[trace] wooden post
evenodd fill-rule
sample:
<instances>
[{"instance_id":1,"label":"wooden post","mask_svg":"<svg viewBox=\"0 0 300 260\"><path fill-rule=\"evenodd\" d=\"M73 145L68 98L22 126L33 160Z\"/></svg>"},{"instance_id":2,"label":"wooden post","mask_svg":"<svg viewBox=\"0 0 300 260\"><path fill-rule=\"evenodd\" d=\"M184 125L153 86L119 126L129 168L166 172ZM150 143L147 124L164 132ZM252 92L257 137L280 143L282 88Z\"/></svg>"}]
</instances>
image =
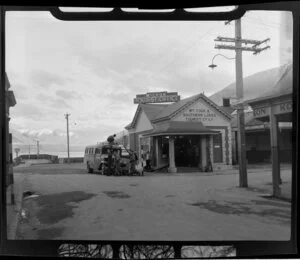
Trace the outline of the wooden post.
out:
<instances>
[{"instance_id":1,"label":"wooden post","mask_svg":"<svg viewBox=\"0 0 300 260\"><path fill-rule=\"evenodd\" d=\"M279 157L278 136L278 124L277 120L276 115L274 115L272 107L271 106L270 117L270 126L271 146L271 156L272 168L273 196L276 197L280 197L281 195L281 190L279 185L280 181L280 166Z\"/></svg>"},{"instance_id":2,"label":"wooden post","mask_svg":"<svg viewBox=\"0 0 300 260\"><path fill-rule=\"evenodd\" d=\"M207 146L206 142L207 144L206 136L202 136L201 139L201 166L204 171L207 166L207 155L208 157L207 152Z\"/></svg>"},{"instance_id":3,"label":"wooden post","mask_svg":"<svg viewBox=\"0 0 300 260\"><path fill-rule=\"evenodd\" d=\"M176 173L177 171L177 169L175 163L175 140L174 136L169 136L169 165L168 172L172 173Z\"/></svg>"},{"instance_id":4,"label":"wooden post","mask_svg":"<svg viewBox=\"0 0 300 260\"><path fill-rule=\"evenodd\" d=\"M156 162L156 167L158 168L160 165L160 159L159 155L160 157L159 148L159 137L155 137L155 146Z\"/></svg>"}]
</instances>

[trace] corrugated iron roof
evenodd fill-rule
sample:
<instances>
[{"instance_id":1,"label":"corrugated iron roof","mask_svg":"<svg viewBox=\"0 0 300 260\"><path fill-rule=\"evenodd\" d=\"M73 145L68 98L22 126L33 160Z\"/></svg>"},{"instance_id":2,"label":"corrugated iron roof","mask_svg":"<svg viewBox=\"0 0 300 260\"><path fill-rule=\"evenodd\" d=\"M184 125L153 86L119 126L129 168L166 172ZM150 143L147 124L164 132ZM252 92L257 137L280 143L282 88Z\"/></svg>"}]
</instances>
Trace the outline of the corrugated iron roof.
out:
<instances>
[{"instance_id":1,"label":"corrugated iron roof","mask_svg":"<svg viewBox=\"0 0 300 260\"><path fill-rule=\"evenodd\" d=\"M155 118L156 115L168 105L164 104L139 104L138 106L132 122L125 127L125 129L127 129L134 128L138 118L140 112L143 111L149 120L150 121Z\"/></svg>"},{"instance_id":2,"label":"corrugated iron roof","mask_svg":"<svg viewBox=\"0 0 300 260\"><path fill-rule=\"evenodd\" d=\"M215 134L219 133L219 132L211 130L204 126L203 123L199 122L186 122L170 121L166 122L166 123L159 126L146 135L149 136L168 135L189 134L191 135L195 134L199 135L200 134Z\"/></svg>"}]
</instances>

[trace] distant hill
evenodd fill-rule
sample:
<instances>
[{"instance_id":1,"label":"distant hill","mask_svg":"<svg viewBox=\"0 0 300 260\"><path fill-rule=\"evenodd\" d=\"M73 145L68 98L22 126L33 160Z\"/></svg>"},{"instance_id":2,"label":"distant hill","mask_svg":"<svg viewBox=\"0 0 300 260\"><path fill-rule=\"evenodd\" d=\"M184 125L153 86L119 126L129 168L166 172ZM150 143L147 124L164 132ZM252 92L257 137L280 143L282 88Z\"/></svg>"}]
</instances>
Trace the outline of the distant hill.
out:
<instances>
[{"instance_id":1,"label":"distant hill","mask_svg":"<svg viewBox=\"0 0 300 260\"><path fill-rule=\"evenodd\" d=\"M292 67L289 63L289 65L284 65L280 67L274 68L260 72L244 78L244 100L247 100L270 95L277 93L282 93L291 89L292 71ZM217 104L221 106L223 102L223 98L236 96L236 86L235 82L234 82L220 91L208 97ZM235 103L235 101L231 99L231 103Z\"/></svg>"}]
</instances>

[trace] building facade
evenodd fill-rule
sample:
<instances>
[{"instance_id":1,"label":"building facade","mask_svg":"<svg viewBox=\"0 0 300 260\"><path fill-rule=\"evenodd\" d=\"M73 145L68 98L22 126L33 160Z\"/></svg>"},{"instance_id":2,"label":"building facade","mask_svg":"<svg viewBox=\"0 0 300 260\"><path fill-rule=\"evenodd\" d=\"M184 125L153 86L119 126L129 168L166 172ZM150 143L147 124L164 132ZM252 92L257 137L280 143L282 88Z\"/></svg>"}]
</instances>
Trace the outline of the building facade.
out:
<instances>
[{"instance_id":1,"label":"building facade","mask_svg":"<svg viewBox=\"0 0 300 260\"><path fill-rule=\"evenodd\" d=\"M198 94L171 104L139 104L133 119L131 123L126 128L129 134L129 143L130 149L135 150L140 157L149 152L150 154L152 167L157 169L167 167L169 172L177 172L177 167L195 167L204 171L211 165L213 169L228 167L232 165L232 143L231 115L213 102L203 94Z\"/></svg>"},{"instance_id":2,"label":"building facade","mask_svg":"<svg viewBox=\"0 0 300 260\"><path fill-rule=\"evenodd\" d=\"M6 173L7 171L6 180L6 187L7 187L11 184L13 184L13 165L12 136L9 131L9 127L10 115L9 111L10 107L12 107L16 105L16 100L14 94L12 90L10 90L11 86L6 73L5 76L5 103L6 129L5 137L6 143Z\"/></svg>"}]
</instances>

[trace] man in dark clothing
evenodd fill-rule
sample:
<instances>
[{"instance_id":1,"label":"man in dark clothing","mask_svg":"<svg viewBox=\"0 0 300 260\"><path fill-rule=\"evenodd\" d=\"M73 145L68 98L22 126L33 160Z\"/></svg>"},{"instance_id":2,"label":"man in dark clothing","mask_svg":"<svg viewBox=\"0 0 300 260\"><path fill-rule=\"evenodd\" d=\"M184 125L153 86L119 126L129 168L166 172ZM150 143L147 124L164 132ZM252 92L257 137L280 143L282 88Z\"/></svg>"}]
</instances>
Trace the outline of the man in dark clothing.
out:
<instances>
[{"instance_id":1,"label":"man in dark clothing","mask_svg":"<svg viewBox=\"0 0 300 260\"><path fill-rule=\"evenodd\" d=\"M114 139L116 136L116 134L112 135L107 138L107 141L110 143L108 144L113 144L114 143Z\"/></svg>"},{"instance_id":2,"label":"man in dark clothing","mask_svg":"<svg viewBox=\"0 0 300 260\"><path fill-rule=\"evenodd\" d=\"M112 175L112 153L111 149L108 149L108 175Z\"/></svg>"},{"instance_id":3,"label":"man in dark clothing","mask_svg":"<svg viewBox=\"0 0 300 260\"><path fill-rule=\"evenodd\" d=\"M146 168L147 170L151 170L150 159L150 153L148 150L146 153Z\"/></svg>"},{"instance_id":4,"label":"man in dark clothing","mask_svg":"<svg viewBox=\"0 0 300 260\"><path fill-rule=\"evenodd\" d=\"M120 152L119 150L115 150L114 154L115 160L115 174L118 176L122 175L121 174L120 162L121 158L120 156Z\"/></svg>"}]
</instances>

